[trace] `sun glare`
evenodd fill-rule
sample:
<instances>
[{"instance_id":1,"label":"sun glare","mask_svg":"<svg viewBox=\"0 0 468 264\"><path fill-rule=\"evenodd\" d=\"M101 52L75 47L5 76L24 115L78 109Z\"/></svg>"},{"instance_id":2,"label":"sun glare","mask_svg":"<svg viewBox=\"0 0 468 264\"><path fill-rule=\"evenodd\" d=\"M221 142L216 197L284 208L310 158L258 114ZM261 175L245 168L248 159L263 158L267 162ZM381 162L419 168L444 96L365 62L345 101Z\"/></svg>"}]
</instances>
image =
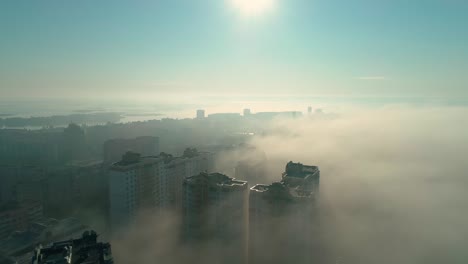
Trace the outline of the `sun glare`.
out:
<instances>
[{"instance_id":1,"label":"sun glare","mask_svg":"<svg viewBox=\"0 0 468 264\"><path fill-rule=\"evenodd\" d=\"M267 12L272 10L274 7L276 0L229 0L229 1L231 5L240 15L248 17L257 16L261 15Z\"/></svg>"}]
</instances>

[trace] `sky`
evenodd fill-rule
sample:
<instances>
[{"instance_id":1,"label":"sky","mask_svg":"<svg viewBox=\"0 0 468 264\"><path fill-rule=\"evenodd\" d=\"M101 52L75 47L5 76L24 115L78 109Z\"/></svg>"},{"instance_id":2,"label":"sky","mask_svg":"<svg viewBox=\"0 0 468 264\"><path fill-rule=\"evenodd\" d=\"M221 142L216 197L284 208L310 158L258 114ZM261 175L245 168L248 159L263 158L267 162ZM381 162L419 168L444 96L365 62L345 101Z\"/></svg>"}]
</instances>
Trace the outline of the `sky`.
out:
<instances>
[{"instance_id":1,"label":"sky","mask_svg":"<svg viewBox=\"0 0 468 264\"><path fill-rule=\"evenodd\" d=\"M149 100L157 98L184 98L196 96L267 96L395 97L436 97L459 98L468 96L468 15L468 2L463 0L353 0L349 1L327 0L124 0L82 0L78 1L58 0L1 0L0 5L0 98L6 100L21 99L74 98L129 98Z\"/></svg>"}]
</instances>

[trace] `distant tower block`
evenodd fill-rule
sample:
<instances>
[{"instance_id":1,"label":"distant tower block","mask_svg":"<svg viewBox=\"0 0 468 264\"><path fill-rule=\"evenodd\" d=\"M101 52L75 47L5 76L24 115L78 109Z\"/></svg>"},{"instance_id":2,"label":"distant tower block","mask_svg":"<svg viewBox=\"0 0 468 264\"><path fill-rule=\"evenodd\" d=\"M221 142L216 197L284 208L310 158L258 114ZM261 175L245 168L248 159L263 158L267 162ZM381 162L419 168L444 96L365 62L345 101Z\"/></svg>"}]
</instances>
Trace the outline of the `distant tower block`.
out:
<instances>
[{"instance_id":1,"label":"distant tower block","mask_svg":"<svg viewBox=\"0 0 468 264\"><path fill-rule=\"evenodd\" d=\"M312 108L310 105L308 108L308 113L309 115L312 114Z\"/></svg>"},{"instance_id":2,"label":"distant tower block","mask_svg":"<svg viewBox=\"0 0 468 264\"><path fill-rule=\"evenodd\" d=\"M249 109L244 109L243 111L243 115L246 116L252 115L251 114L251 110Z\"/></svg>"},{"instance_id":3,"label":"distant tower block","mask_svg":"<svg viewBox=\"0 0 468 264\"><path fill-rule=\"evenodd\" d=\"M196 115L197 119L204 119L205 117L205 110L197 110L197 114Z\"/></svg>"}]
</instances>

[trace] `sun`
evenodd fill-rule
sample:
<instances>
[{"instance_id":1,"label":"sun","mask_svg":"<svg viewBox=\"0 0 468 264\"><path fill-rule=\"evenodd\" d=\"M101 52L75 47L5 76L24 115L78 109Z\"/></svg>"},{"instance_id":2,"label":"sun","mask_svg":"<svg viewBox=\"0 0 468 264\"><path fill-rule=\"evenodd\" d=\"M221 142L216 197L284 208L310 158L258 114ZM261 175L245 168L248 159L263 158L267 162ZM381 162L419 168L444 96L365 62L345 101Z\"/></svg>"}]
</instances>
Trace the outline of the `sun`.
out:
<instances>
[{"instance_id":1,"label":"sun","mask_svg":"<svg viewBox=\"0 0 468 264\"><path fill-rule=\"evenodd\" d=\"M229 1L231 6L241 15L247 17L259 16L265 13L270 11L274 8L276 0L227 0Z\"/></svg>"}]
</instances>

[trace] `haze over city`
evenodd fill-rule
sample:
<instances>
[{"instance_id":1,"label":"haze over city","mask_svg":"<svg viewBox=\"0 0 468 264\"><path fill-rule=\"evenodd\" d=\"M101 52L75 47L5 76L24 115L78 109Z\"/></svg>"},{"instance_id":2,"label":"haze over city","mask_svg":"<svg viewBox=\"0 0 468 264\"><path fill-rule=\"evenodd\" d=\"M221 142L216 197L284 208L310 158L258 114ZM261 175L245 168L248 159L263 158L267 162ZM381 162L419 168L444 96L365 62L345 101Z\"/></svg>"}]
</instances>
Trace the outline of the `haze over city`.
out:
<instances>
[{"instance_id":1,"label":"haze over city","mask_svg":"<svg viewBox=\"0 0 468 264\"><path fill-rule=\"evenodd\" d=\"M468 234L467 158L468 154L468 2L456 0L380 0L226 0L58 1L4 0L0 5L0 263L230 263L234 264L289 263L467 263Z\"/></svg>"}]
</instances>

